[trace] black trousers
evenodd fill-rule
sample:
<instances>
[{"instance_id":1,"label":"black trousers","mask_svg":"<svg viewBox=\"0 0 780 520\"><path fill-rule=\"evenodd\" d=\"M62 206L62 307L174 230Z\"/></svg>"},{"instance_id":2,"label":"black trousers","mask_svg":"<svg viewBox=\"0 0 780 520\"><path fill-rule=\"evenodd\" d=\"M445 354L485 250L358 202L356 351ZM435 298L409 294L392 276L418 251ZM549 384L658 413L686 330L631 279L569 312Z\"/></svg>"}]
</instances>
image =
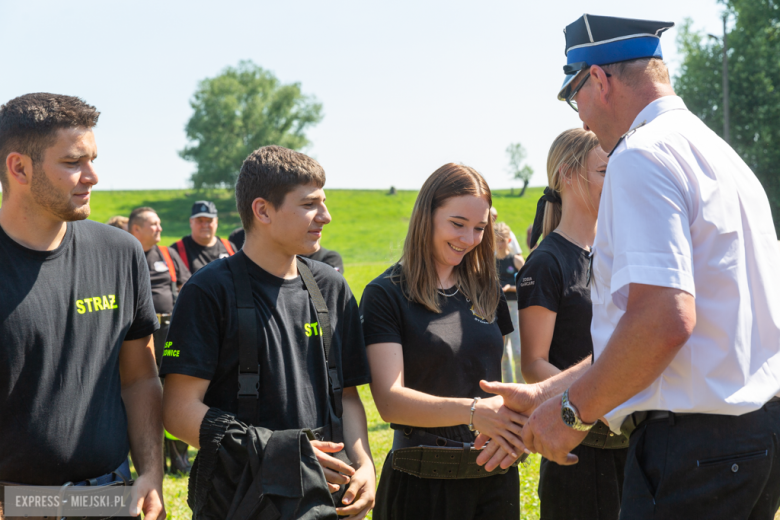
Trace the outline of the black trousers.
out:
<instances>
[{"instance_id":1,"label":"black trousers","mask_svg":"<svg viewBox=\"0 0 780 520\"><path fill-rule=\"evenodd\" d=\"M662 519L666 520L715 519L742 520L772 520L780 505L780 402L772 402L757 411L740 416L705 414L673 415L669 418L644 422L632 433L626 466L620 520Z\"/></svg>"},{"instance_id":2,"label":"black trousers","mask_svg":"<svg viewBox=\"0 0 780 520\"><path fill-rule=\"evenodd\" d=\"M506 474L476 479L435 479L419 478L392 468L392 451L385 461L377 491L376 505L372 515L375 520L518 520L520 516L519 477L517 468L512 468Z\"/></svg>"},{"instance_id":3,"label":"black trousers","mask_svg":"<svg viewBox=\"0 0 780 520\"><path fill-rule=\"evenodd\" d=\"M624 470L628 449L601 449L581 445L572 450L579 458L579 462L571 466L563 466L544 458L541 459L538 492L540 498L541 520L617 520L620 512Z\"/></svg>"}]
</instances>

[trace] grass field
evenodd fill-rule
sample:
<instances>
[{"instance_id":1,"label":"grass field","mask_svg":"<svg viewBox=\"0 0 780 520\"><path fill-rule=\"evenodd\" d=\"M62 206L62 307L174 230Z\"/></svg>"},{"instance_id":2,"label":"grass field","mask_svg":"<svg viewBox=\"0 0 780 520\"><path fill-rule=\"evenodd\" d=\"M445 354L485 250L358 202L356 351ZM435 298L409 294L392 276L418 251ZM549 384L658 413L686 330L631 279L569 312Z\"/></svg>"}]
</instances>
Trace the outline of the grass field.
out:
<instances>
[{"instance_id":1,"label":"grass field","mask_svg":"<svg viewBox=\"0 0 780 520\"><path fill-rule=\"evenodd\" d=\"M324 230L322 244L341 253L345 263L345 277L359 301L365 286L399 257L415 198L416 192L402 191L392 196L376 191L328 190L327 206L334 219ZM95 191L92 198L92 219L104 222L114 215L128 215L133 208L140 206L152 206L158 213L164 227L162 245L168 245L189 233L188 220L192 203L197 200L207 199L216 202L220 217L220 236L225 237L240 224L232 194L226 191L199 192L179 190L175 191L137 191L115 192ZM523 198L511 196L508 191L494 192L494 205L499 213L499 220L507 222L518 238L525 252L525 230L532 221L541 189L530 189ZM367 413L370 443L379 475L392 442L392 432L378 414L368 386L359 388ZM535 520L539 518L539 501L536 491L538 480L539 456L532 456L526 464L520 467L520 491L523 520ZM166 476L164 490L168 519L190 519L190 510L186 504L187 490L187 476ZM774 519L780 520L780 511Z\"/></svg>"}]
</instances>

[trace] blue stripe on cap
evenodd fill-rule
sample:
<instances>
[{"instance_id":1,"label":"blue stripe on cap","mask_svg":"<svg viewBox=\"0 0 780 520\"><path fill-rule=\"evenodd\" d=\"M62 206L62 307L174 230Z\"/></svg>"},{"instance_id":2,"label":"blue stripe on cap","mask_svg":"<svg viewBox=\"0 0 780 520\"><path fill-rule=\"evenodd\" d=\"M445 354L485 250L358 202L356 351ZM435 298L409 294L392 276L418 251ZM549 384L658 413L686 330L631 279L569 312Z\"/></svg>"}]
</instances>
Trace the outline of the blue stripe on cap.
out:
<instances>
[{"instance_id":1,"label":"blue stripe on cap","mask_svg":"<svg viewBox=\"0 0 780 520\"><path fill-rule=\"evenodd\" d=\"M653 57L662 58L660 38L649 36L645 36L583 47L568 50L567 63L586 62L590 65L600 65L641 58Z\"/></svg>"}]
</instances>

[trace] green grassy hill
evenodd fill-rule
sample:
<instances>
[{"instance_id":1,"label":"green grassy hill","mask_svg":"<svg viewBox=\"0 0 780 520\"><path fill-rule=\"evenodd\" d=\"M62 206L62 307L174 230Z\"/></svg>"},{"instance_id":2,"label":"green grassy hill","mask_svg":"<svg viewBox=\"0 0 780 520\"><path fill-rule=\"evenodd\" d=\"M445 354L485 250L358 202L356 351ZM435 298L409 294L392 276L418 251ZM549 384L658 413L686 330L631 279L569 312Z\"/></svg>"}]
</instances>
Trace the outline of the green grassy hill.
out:
<instances>
[{"instance_id":1,"label":"green grassy hill","mask_svg":"<svg viewBox=\"0 0 780 520\"><path fill-rule=\"evenodd\" d=\"M326 190L328 208L333 219L323 232L322 245L341 254L345 263L345 275L352 289L359 298L365 285L399 258L417 191L400 191L391 196L385 192L369 190ZM233 230L241 225L232 190L213 190L198 192L191 190L161 190L157 191L94 191L91 201L92 213L90 218L103 223L115 215L128 215L135 207L150 206L156 210L161 219L163 228L162 245L169 245L190 233L188 216L194 201L206 199L215 202L219 212L219 235L225 237ZM542 188L530 188L522 199L511 195L508 190L495 192L493 202L499 213L499 220L507 223L514 232L525 252L525 232L533 219Z\"/></svg>"}]
</instances>

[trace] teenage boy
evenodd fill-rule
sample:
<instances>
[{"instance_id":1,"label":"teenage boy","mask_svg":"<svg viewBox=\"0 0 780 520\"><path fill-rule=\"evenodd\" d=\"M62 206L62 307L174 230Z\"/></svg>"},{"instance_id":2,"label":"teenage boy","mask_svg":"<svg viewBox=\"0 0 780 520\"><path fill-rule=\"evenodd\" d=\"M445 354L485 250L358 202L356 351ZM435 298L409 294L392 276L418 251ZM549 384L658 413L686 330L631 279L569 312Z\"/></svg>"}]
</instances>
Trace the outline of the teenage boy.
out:
<instances>
[{"instance_id":1,"label":"teenage boy","mask_svg":"<svg viewBox=\"0 0 780 520\"><path fill-rule=\"evenodd\" d=\"M39 93L20 96L0 107L0 180L3 190L0 211L0 471L0 481L31 485L102 485L131 478L127 458L130 450L138 474L133 487L133 509L142 510L146 519L165 518L162 497L162 456L161 389L154 360L152 336L158 325L153 306L146 261L140 244L129 233L88 220L91 189L99 181L93 162L98 154L93 130L100 113L76 97Z\"/></svg>"},{"instance_id":2,"label":"teenage boy","mask_svg":"<svg viewBox=\"0 0 780 520\"><path fill-rule=\"evenodd\" d=\"M374 504L375 472L369 449L366 418L356 387L371 382L358 308L344 277L328 266L299 257L317 251L323 227L332 220L325 205L325 173L317 162L303 154L274 145L255 150L244 162L236 186L237 207L247 234L243 249L229 259L216 261L194 275L182 290L176 305L160 371L165 377L163 416L167 430L200 450L190 477L189 503L195 518L219 518L256 511L274 518L335 519L338 514L361 520Z\"/></svg>"}]
</instances>

